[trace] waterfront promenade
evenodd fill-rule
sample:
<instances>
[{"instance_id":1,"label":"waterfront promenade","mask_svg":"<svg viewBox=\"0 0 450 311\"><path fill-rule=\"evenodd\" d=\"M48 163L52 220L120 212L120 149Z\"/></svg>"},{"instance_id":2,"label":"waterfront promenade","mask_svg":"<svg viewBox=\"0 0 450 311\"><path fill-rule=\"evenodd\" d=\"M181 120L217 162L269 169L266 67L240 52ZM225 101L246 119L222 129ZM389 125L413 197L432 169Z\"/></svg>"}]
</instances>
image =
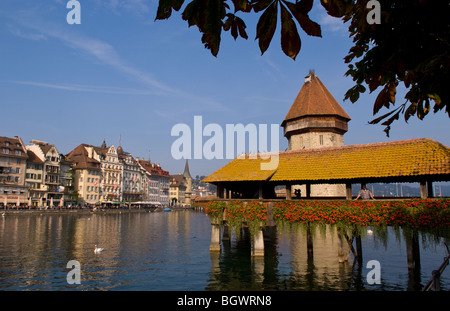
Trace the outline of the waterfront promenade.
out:
<instances>
[{"instance_id":1,"label":"waterfront promenade","mask_svg":"<svg viewBox=\"0 0 450 311\"><path fill-rule=\"evenodd\" d=\"M66 207L63 208L59 207L52 208L36 207L9 207L0 209L0 214L4 217L8 215L21 215L44 214L83 214L106 213L110 214L117 213L138 213L159 212L163 212L165 207L157 206L147 206L143 207L133 206L120 206L116 207L107 207L103 208L99 207L74 207L70 208ZM177 210L185 210L192 209L191 207L173 206L169 208L174 211Z\"/></svg>"}]
</instances>

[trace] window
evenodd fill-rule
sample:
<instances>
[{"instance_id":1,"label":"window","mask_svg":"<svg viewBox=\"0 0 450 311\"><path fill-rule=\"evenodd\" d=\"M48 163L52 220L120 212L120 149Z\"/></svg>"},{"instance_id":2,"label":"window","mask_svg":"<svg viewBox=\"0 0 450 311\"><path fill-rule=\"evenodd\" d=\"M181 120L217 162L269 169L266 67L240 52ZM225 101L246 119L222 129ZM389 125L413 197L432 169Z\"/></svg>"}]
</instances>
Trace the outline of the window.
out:
<instances>
[{"instance_id":1,"label":"window","mask_svg":"<svg viewBox=\"0 0 450 311\"><path fill-rule=\"evenodd\" d=\"M320 145L323 145L323 135L320 135L319 137Z\"/></svg>"},{"instance_id":2,"label":"window","mask_svg":"<svg viewBox=\"0 0 450 311\"><path fill-rule=\"evenodd\" d=\"M15 155L22 155L22 151L20 150L15 150Z\"/></svg>"},{"instance_id":3,"label":"window","mask_svg":"<svg viewBox=\"0 0 450 311\"><path fill-rule=\"evenodd\" d=\"M10 150L7 148L2 148L2 153L7 154L9 154Z\"/></svg>"}]
</instances>

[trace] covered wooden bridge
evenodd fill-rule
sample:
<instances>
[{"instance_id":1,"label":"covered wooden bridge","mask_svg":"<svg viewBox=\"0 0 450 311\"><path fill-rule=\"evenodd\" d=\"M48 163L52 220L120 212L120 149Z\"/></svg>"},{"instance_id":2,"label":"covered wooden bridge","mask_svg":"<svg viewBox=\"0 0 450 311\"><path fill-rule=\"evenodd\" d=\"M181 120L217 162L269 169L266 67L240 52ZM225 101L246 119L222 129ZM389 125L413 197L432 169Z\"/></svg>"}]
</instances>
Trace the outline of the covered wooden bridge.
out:
<instances>
[{"instance_id":1,"label":"covered wooden bridge","mask_svg":"<svg viewBox=\"0 0 450 311\"><path fill-rule=\"evenodd\" d=\"M216 185L218 198L252 198L265 199L276 198L275 187L283 184L286 188L286 199L292 199L292 185L306 185L306 192L301 197L311 198L311 185L322 184L343 184L346 189L342 198L352 199L351 184L378 183L393 183L397 182L420 183L421 194L422 198L432 197L432 183L438 181L450 181L450 151L448 147L436 141L425 138L379 143L352 145L314 149L294 150L268 154L248 155L244 157L235 159L203 180ZM266 158L269 154L272 158L273 164L276 159L279 163L270 169L262 169L261 164L271 161Z\"/></svg>"}]
</instances>

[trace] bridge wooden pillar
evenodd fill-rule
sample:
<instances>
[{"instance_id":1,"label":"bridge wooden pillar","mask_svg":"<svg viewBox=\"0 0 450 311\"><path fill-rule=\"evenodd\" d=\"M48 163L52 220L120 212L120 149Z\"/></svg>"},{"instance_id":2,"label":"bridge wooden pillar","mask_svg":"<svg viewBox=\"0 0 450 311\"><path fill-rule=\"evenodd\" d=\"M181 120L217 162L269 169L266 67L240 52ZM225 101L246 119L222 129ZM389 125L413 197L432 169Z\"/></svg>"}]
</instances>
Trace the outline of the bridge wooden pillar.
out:
<instances>
[{"instance_id":1,"label":"bridge wooden pillar","mask_svg":"<svg viewBox=\"0 0 450 311\"><path fill-rule=\"evenodd\" d=\"M220 228L219 224L211 224L211 237L210 252L219 252L221 251L220 236Z\"/></svg>"},{"instance_id":2,"label":"bridge wooden pillar","mask_svg":"<svg viewBox=\"0 0 450 311\"><path fill-rule=\"evenodd\" d=\"M251 255L254 256L264 256L264 242L262 229L260 228L254 236L251 243Z\"/></svg>"}]
</instances>

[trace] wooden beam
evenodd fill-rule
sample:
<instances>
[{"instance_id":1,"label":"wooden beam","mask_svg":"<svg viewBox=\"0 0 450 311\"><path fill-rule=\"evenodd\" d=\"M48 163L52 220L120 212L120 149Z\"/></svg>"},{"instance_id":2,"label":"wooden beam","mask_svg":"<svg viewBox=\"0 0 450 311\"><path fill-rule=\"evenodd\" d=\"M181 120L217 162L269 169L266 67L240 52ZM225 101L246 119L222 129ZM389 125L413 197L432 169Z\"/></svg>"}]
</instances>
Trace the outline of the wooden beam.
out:
<instances>
[{"instance_id":1,"label":"wooden beam","mask_svg":"<svg viewBox=\"0 0 450 311\"><path fill-rule=\"evenodd\" d=\"M222 183L218 183L217 186L217 197L220 198L224 198L224 190L223 185Z\"/></svg>"},{"instance_id":2,"label":"wooden beam","mask_svg":"<svg viewBox=\"0 0 450 311\"><path fill-rule=\"evenodd\" d=\"M286 200L292 200L292 186L291 184L287 184L286 187Z\"/></svg>"},{"instance_id":3,"label":"wooden beam","mask_svg":"<svg viewBox=\"0 0 450 311\"><path fill-rule=\"evenodd\" d=\"M308 183L306 185L306 198L310 198L311 196L311 185L312 184Z\"/></svg>"},{"instance_id":4,"label":"wooden beam","mask_svg":"<svg viewBox=\"0 0 450 311\"><path fill-rule=\"evenodd\" d=\"M420 184L420 188L421 198L423 199L427 198L427 194L426 183L425 181L421 181Z\"/></svg>"},{"instance_id":5,"label":"wooden beam","mask_svg":"<svg viewBox=\"0 0 450 311\"><path fill-rule=\"evenodd\" d=\"M428 198L432 198L434 197L433 192L433 186L432 181L427 181L427 192Z\"/></svg>"},{"instance_id":6,"label":"wooden beam","mask_svg":"<svg viewBox=\"0 0 450 311\"><path fill-rule=\"evenodd\" d=\"M259 194L258 196L260 200L263 199L263 183L261 180L259 183Z\"/></svg>"},{"instance_id":7,"label":"wooden beam","mask_svg":"<svg viewBox=\"0 0 450 311\"><path fill-rule=\"evenodd\" d=\"M346 200L352 200L352 187L351 183L346 183Z\"/></svg>"}]
</instances>

